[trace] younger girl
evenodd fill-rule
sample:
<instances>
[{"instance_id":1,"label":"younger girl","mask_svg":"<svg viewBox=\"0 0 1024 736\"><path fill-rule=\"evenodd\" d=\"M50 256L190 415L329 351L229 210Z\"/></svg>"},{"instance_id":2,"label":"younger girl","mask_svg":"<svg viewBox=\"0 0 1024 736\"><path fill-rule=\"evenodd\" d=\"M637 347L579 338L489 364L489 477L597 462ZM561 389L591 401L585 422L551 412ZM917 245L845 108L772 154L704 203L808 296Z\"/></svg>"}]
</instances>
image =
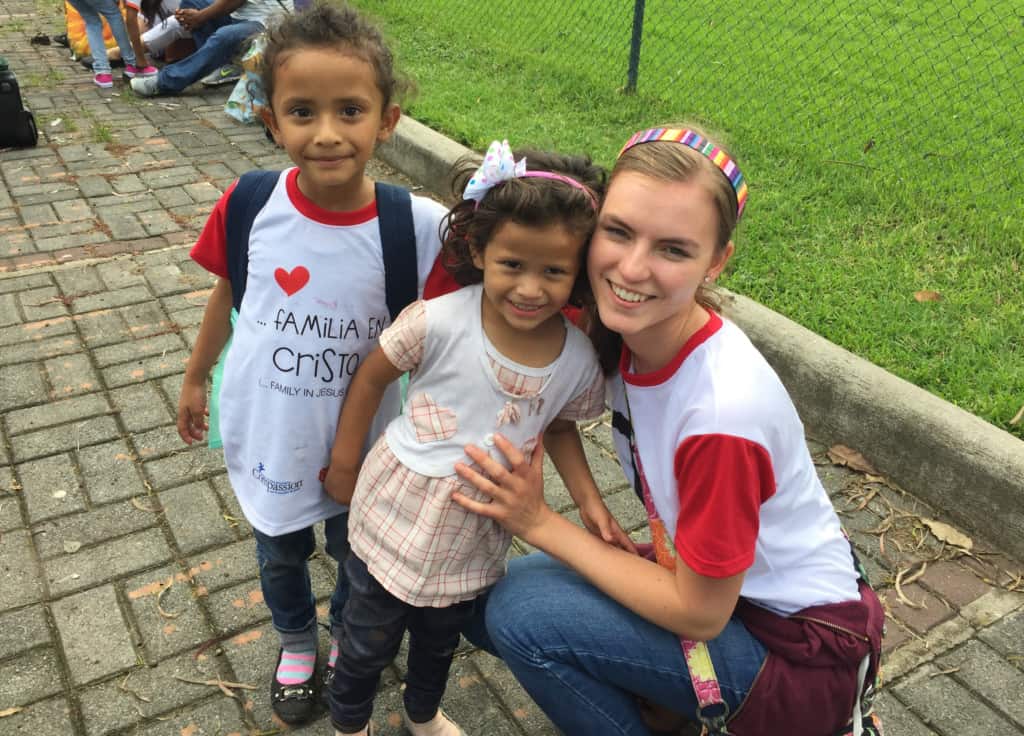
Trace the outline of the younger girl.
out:
<instances>
[{"instance_id":1,"label":"younger girl","mask_svg":"<svg viewBox=\"0 0 1024 736\"><path fill-rule=\"evenodd\" d=\"M645 718L652 704L703 722L708 734L818 736L877 734L868 701L879 658L883 613L877 598L859 577L850 546L812 464L798 414L777 375L738 327L714 312L706 291L733 254L732 233L746 201L747 185L734 159L696 130L654 127L629 139L615 164L587 261L598 316L612 349L606 352L615 441L622 466L647 508L655 559L627 554L583 533L543 503L540 458L499 437L495 442L512 472L482 448L466 448L478 469L461 464L457 470L483 494L456 495L455 501L508 529L543 552L515 560L486 603L486 633L477 642L500 655L533 698L563 733L593 736L651 733Z\"/></svg>"},{"instance_id":2,"label":"younger girl","mask_svg":"<svg viewBox=\"0 0 1024 736\"><path fill-rule=\"evenodd\" d=\"M397 85L390 52L378 32L353 10L323 6L287 17L269 31L262 78L271 104L264 121L297 167L279 173L264 172L266 204L252 209L251 174L232 186L217 203L191 255L217 277L185 375L178 407L178 430L186 444L201 439L206 429L207 381L210 370L230 334L233 301L238 314L225 364L220 399L220 427L230 483L255 534L262 592L282 645L271 679L271 704L279 718L293 724L311 717L315 704L314 672L317 655L317 618L306 560L314 550L313 524L324 521L327 553L340 563L348 553L346 508L323 493L320 475L328 463L342 401L356 367L376 345L378 333L395 312L388 291L391 259L382 250L397 239L382 237L382 225L391 228L396 218L378 218L378 205L400 199L397 188L373 184L364 171L376 145L390 136L401 114L393 99ZM409 237L398 239L398 261L410 269L411 303L421 291L440 248L438 233L445 209L434 201L405 194ZM365 438L373 439L400 409L397 385L379 403L378 424L362 433L352 449L357 464ZM340 571L330 603L332 638L337 639L348 585ZM241 214L252 216L249 229L239 236Z\"/></svg>"},{"instance_id":3,"label":"younger girl","mask_svg":"<svg viewBox=\"0 0 1024 736\"><path fill-rule=\"evenodd\" d=\"M528 452L546 428L545 444L590 529L608 541L630 548L630 542L606 509L587 467L574 421L600 416L603 410L603 382L595 354L586 337L562 315L562 309L582 288L581 258L596 220L604 173L585 159L531 152L516 162L506 143L493 142L480 169L468 167L455 178L457 192L465 185L464 200L449 212L444 249L445 265L465 288L435 300L413 303L381 337L380 346L359 369L344 406L325 488L342 504L352 499L350 522L352 553L344 565L352 588L345 608L341 651L331 689L332 719L340 734L366 734L380 673L394 659L407 627L411 636L404 701L404 723L414 736L457 736L462 731L438 709L460 630L472 612L473 600L502 576L511 536L498 525L451 502L452 492L472 493L453 473L467 442L493 446L494 433L501 431ZM360 448L381 395L404 371L412 372L404 415L392 421L359 470Z\"/></svg>"}]
</instances>

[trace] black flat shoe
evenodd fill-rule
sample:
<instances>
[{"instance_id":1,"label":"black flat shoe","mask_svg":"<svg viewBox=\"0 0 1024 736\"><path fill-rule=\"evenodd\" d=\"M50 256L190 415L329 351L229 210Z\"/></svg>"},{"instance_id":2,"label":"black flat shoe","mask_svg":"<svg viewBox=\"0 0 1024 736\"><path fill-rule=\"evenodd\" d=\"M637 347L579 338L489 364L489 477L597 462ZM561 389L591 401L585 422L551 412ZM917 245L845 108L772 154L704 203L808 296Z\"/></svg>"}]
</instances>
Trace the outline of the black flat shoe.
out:
<instances>
[{"instance_id":1,"label":"black flat shoe","mask_svg":"<svg viewBox=\"0 0 1024 736\"><path fill-rule=\"evenodd\" d=\"M280 663L283 649L281 649L273 671L271 685L271 705L274 713L284 722L291 725L299 724L309 721L314 714L316 703L316 695L314 685L315 676L302 683L290 685L281 684L276 678L276 673Z\"/></svg>"}]
</instances>

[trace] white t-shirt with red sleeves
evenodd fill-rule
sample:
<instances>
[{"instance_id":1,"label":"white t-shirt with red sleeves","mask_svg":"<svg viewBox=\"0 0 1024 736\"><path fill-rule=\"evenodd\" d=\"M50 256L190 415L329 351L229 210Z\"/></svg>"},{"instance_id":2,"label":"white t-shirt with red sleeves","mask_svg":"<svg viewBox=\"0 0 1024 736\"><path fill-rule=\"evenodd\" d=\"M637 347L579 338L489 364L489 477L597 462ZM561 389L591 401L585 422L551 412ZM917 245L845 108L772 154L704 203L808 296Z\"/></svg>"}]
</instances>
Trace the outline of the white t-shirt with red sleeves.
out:
<instances>
[{"instance_id":1,"label":"white t-shirt with red sleeves","mask_svg":"<svg viewBox=\"0 0 1024 736\"><path fill-rule=\"evenodd\" d=\"M343 399L357 366L376 345L380 334L390 321L385 295L384 264L375 202L355 212L331 212L318 207L301 193L297 184L298 169L283 171L268 201L253 222L249 242L247 283L225 364L220 400L220 424L229 479L248 521L263 533L275 536L302 529L345 510L324 493L319 472L327 466ZM428 198L412 196L419 295L440 250L439 227L446 208ZM190 255L204 268L227 279L226 205L234 184L217 203ZM367 449L400 410L400 400L397 382L387 390L367 440Z\"/></svg>"},{"instance_id":2,"label":"white t-shirt with red sleeves","mask_svg":"<svg viewBox=\"0 0 1024 736\"><path fill-rule=\"evenodd\" d=\"M746 571L740 595L754 603L786 615L810 606L857 599L857 577L848 542L807 450L802 423L781 381L739 327L712 313L707 324L692 336L669 364L655 373L633 373L631 354L624 347L619 376L609 382L612 408L631 419L640 461L656 509L664 524L669 550L700 575L722 579ZM634 480L628 440L617 431L613 435L624 470Z\"/></svg>"}]
</instances>

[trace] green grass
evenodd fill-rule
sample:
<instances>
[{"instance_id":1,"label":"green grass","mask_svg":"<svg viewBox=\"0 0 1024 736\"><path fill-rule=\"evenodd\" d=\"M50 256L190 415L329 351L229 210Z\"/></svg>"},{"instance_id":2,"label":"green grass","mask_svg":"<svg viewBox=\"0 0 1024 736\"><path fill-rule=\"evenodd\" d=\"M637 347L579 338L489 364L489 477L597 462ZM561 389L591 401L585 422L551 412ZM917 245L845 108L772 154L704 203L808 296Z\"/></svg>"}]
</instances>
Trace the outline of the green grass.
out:
<instances>
[{"instance_id":1,"label":"green grass","mask_svg":"<svg viewBox=\"0 0 1024 736\"><path fill-rule=\"evenodd\" d=\"M93 141L97 143L112 143L114 140L113 130L111 126L102 122L94 120L91 127L91 136Z\"/></svg>"},{"instance_id":2,"label":"green grass","mask_svg":"<svg viewBox=\"0 0 1024 736\"><path fill-rule=\"evenodd\" d=\"M807 0L744 6L723 14L714 0L648 4L637 94L624 95L632 14L631 3L499 0L482 7L467 0L364 0L358 5L380 20L395 49L399 65L416 80L420 93L405 105L407 113L480 151L496 136L524 145L588 152L606 166L634 129L668 121L694 121L721 133L743 166L752 187L748 207L737 235L737 254L723 282L851 351L1023 438L1024 426L1008 424L1024 402L1024 143L1019 120L1024 113L1024 25L1009 0L925 0L911 4ZM940 302L917 302L913 295L920 290L938 291Z\"/></svg>"}]
</instances>

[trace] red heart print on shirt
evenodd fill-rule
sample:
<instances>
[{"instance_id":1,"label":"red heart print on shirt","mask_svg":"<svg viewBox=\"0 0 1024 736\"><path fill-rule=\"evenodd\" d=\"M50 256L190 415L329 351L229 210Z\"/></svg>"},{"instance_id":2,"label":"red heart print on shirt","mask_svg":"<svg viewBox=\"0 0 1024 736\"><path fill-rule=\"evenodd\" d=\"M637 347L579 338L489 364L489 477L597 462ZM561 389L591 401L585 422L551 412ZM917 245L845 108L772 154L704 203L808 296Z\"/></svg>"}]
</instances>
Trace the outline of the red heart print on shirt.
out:
<instances>
[{"instance_id":1,"label":"red heart print on shirt","mask_svg":"<svg viewBox=\"0 0 1024 736\"><path fill-rule=\"evenodd\" d=\"M289 297L300 291L308 282L310 277L309 271L303 266L296 266L290 273L282 268L277 268L274 273L275 280L282 289Z\"/></svg>"}]
</instances>

